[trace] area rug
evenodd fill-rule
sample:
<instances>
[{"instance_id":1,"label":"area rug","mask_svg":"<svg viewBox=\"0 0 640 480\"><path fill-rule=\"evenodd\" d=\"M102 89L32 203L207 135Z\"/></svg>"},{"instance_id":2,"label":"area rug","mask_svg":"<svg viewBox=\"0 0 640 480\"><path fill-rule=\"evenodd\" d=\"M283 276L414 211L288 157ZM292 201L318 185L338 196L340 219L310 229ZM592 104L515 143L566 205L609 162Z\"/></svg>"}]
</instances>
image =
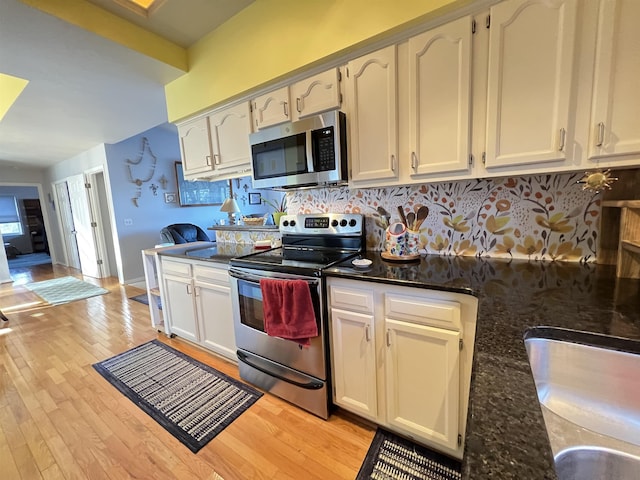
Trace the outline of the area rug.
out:
<instances>
[{"instance_id":1,"label":"area rug","mask_svg":"<svg viewBox=\"0 0 640 480\"><path fill-rule=\"evenodd\" d=\"M52 305L57 305L66 303L108 293L109 291L101 287L99 287L71 276L67 276L44 281L26 284L25 288L29 289L42 298L48 303Z\"/></svg>"},{"instance_id":2,"label":"area rug","mask_svg":"<svg viewBox=\"0 0 640 480\"><path fill-rule=\"evenodd\" d=\"M193 452L197 452L259 399L262 393L158 341L154 340L92 366L115 387Z\"/></svg>"},{"instance_id":3,"label":"area rug","mask_svg":"<svg viewBox=\"0 0 640 480\"><path fill-rule=\"evenodd\" d=\"M18 255L17 257L8 260L9 269L24 268L40 265L48 264L52 263L51 257L46 253L32 253L34 254Z\"/></svg>"},{"instance_id":4,"label":"area rug","mask_svg":"<svg viewBox=\"0 0 640 480\"><path fill-rule=\"evenodd\" d=\"M457 480L461 478L461 465L457 461L397 436L379 427L363 463L355 480Z\"/></svg>"},{"instance_id":5,"label":"area rug","mask_svg":"<svg viewBox=\"0 0 640 480\"><path fill-rule=\"evenodd\" d=\"M129 299L147 305L149 305L148 295L149 294L145 293L144 294L140 294L132 297L129 297ZM159 297L155 296L157 304L159 309L162 309L161 300Z\"/></svg>"}]
</instances>

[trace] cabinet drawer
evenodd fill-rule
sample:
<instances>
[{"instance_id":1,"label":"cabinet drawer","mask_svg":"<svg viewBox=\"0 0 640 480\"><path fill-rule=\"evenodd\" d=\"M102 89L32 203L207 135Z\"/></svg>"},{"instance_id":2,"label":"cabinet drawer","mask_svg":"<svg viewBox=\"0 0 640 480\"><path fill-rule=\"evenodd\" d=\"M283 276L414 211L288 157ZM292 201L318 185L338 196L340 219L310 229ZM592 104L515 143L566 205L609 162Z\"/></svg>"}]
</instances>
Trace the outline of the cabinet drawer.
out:
<instances>
[{"instance_id":1,"label":"cabinet drawer","mask_svg":"<svg viewBox=\"0 0 640 480\"><path fill-rule=\"evenodd\" d=\"M191 277L191 267L189 263L186 263L175 261L163 259L162 264L163 273L186 277Z\"/></svg>"},{"instance_id":2,"label":"cabinet drawer","mask_svg":"<svg viewBox=\"0 0 640 480\"><path fill-rule=\"evenodd\" d=\"M218 268L214 267L195 264L193 267L193 276L196 281L214 283L219 284L228 285L229 282L228 277L228 271L223 268Z\"/></svg>"},{"instance_id":3,"label":"cabinet drawer","mask_svg":"<svg viewBox=\"0 0 640 480\"><path fill-rule=\"evenodd\" d=\"M414 296L392 295L386 295L385 300L385 316L396 319L458 331L461 329L461 308L458 302L440 300L429 298Z\"/></svg>"},{"instance_id":4,"label":"cabinet drawer","mask_svg":"<svg viewBox=\"0 0 640 480\"><path fill-rule=\"evenodd\" d=\"M372 291L352 288L348 288L340 286L331 286L330 291L330 298L331 306L341 308L350 311L354 311L366 313L373 313L374 302Z\"/></svg>"}]
</instances>

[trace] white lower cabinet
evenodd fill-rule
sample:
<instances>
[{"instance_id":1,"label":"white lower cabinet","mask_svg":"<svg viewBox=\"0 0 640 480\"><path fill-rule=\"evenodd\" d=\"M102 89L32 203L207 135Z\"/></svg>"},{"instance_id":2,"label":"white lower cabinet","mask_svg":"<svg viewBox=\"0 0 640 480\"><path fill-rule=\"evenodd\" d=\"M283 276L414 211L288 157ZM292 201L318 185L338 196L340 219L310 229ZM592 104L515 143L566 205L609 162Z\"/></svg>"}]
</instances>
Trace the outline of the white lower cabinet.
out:
<instances>
[{"instance_id":1,"label":"white lower cabinet","mask_svg":"<svg viewBox=\"0 0 640 480\"><path fill-rule=\"evenodd\" d=\"M387 428L454 457L462 458L477 310L477 299L469 295L329 277L328 289L330 316L332 375L334 404Z\"/></svg>"},{"instance_id":2,"label":"white lower cabinet","mask_svg":"<svg viewBox=\"0 0 640 480\"><path fill-rule=\"evenodd\" d=\"M236 349L228 274L228 266L220 264L196 262L185 259L162 258L162 278L164 289L163 307L166 311L167 332L201 345L231 360L236 361L235 353Z\"/></svg>"}]
</instances>

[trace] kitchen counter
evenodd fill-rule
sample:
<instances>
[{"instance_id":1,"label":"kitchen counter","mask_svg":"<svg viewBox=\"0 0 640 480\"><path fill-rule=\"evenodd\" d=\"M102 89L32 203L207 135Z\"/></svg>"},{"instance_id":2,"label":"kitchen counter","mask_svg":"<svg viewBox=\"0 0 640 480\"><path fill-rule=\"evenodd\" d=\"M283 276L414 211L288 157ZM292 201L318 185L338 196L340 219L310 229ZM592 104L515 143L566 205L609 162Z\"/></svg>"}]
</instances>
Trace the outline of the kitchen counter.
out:
<instances>
[{"instance_id":1,"label":"kitchen counter","mask_svg":"<svg viewBox=\"0 0 640 480\"><path fill-rule=\"evenodd\" d=\"M459 257L428 256L415 263L394 263L383 260L378 252L370 252L365 256L374 262L366 270L354 269L349 261L324 271L327 275L423 288L453 291L477 296L479 301L462 479L556 479L552 454L523 339L524 332L530 327L544 325L640 340L640 281L616 278L615 266L569 263Z\"/></svg>"},{"instance_id":2,"label":"kitchen counter","mask_svg":"<svg viewBox=\"0 0 640 480\"><path fill-rule=\"evenodd\" d=\"M167 256L197 260L201 260L220 263L229 263L230 259L233 258L254 253L258 251L252 244L201 242L195 243L192 248L173 249L169 248L163 251L157 252L163 256Z\"/></svg>"}]
</instances>

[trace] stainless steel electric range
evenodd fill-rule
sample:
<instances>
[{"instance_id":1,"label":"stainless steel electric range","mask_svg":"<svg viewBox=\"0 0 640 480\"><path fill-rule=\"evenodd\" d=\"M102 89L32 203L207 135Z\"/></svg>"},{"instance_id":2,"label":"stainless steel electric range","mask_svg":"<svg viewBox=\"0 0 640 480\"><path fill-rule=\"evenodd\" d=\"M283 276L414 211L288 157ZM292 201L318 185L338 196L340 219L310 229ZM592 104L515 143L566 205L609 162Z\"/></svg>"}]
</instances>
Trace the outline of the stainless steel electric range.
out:
<instances>
[{"instance_id":1,"label":"stainless steel electric range","mask_svg":"<svg viewBox=\"0 0 640 480\"><path fill-rule=\"evenodd\" d=\"M279 228L282 238L282 247L252 254L230 260L230 274L235 332L240 375L244 380L286 400L324 419L329 417L329 391L328 330L325 307L325 288L322 270L365 251L364 217L359 214L308 214L304 215L287 215L282 218ZM319 336L311 338L308 347L294 341L267 335L264 322L263 297L260 282L262 278L286 280L303 280L308 284Z\"/></svg>"}]
</instances>

